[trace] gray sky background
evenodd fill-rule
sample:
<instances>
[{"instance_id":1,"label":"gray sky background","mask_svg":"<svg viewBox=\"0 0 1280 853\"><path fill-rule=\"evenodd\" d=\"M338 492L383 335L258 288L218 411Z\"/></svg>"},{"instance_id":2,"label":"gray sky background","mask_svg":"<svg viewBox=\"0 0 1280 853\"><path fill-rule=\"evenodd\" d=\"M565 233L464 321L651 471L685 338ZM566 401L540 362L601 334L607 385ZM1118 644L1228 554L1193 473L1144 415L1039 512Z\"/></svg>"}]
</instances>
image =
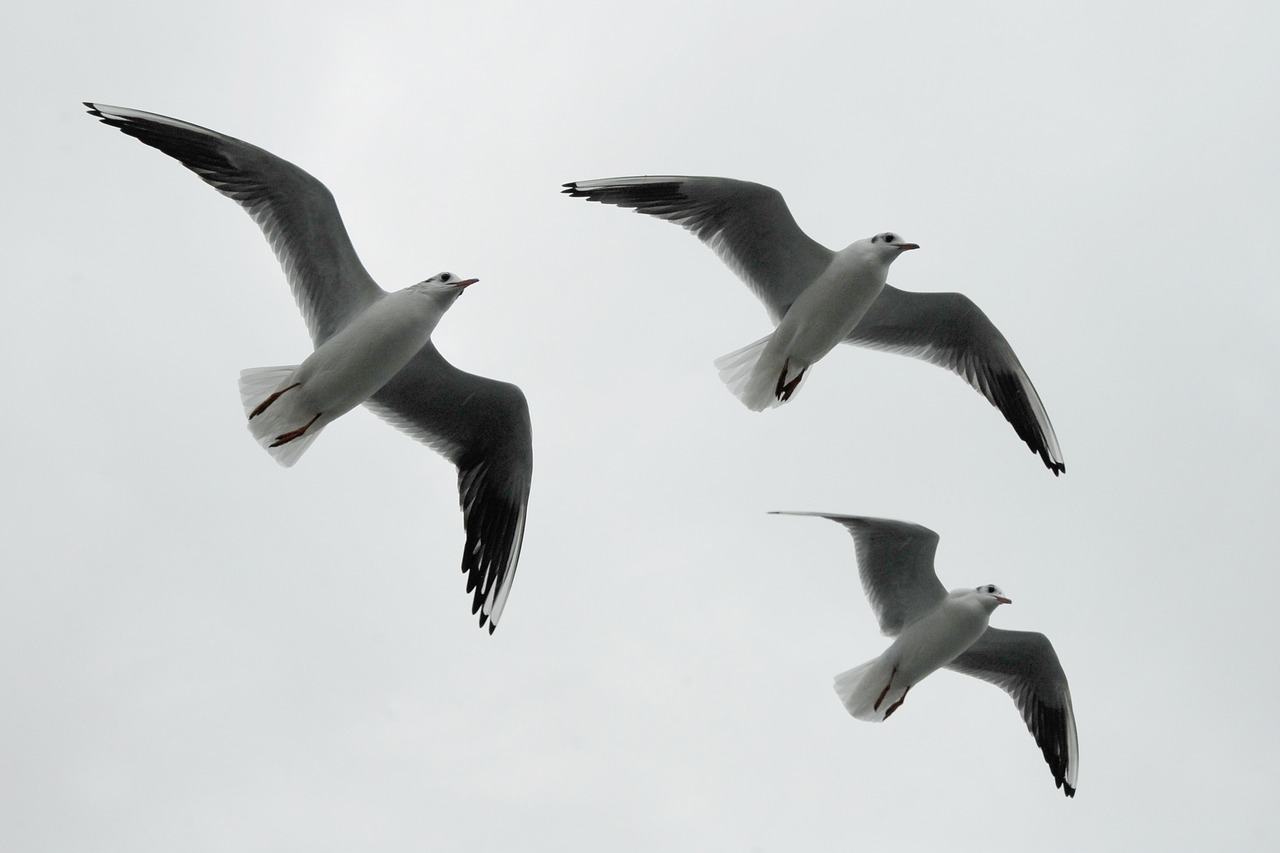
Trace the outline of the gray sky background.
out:
<instances>
[{"instance_id":1,"label":"gray sky background","mask_svg":"<svg viewBox=\"0 0 1280 853\"><path fill-rule=\"evenodd\" d=\"M0 600L0 849L18 851L802 850L1257 849L1276 843L1278 580L1273 558L1280 410L1277 6L1219 3L942 4L518 3L22 4L8 11L0 59L7 95L0 350L8 369L0 505L6 556ZM519 383L531 403L537 464L522 563L501 627L492 638L474 627L458 566L463 540L453 467L361 409L333 424L294 470L278 468L246 432L235 381L241 367L300 362L309 341L276 262L251 219L175 162L84 115L82 99L163 112L254 142L306 168L332 188L365 266L392 290L446 269L482 279L444 318L434 340L459 368ZM778 187L808 234L834 248L890 228L923 245L892 267L896 287L966 292L1008 336L1041 393L1060 438L1069 473L1055 480L992 408L955 376L913 360L843 346L825 359L790 406L753 416L721 386L711 360L768 332L766 312L712 253L675 226L557 195L562 181L645 173L727 175ZM948 588L998 582L1014 601L993 622L1047 633L1071 678L1082 756L1078 797L1062 798L1008 697L989 685L946 672L928 679L885 726L850 719L830 689L831 677L885 647L857 581L850 538L829 521L766 516L778 508L907 518L940 532L939 573Z\"/></svg>"}]
</instances>

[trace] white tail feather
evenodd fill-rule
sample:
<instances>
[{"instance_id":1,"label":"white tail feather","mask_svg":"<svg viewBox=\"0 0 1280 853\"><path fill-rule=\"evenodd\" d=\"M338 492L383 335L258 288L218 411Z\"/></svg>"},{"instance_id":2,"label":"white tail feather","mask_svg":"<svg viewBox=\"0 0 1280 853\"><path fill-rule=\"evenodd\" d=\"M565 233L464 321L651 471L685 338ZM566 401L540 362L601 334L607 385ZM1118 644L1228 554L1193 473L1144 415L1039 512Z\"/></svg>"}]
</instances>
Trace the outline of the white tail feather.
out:
<instances>
[{"instance_id":1,"label":"white tail feather","mask_svg":"<svg viewBox=\"0 0 1280 853\"><path fill-rule=\"evenodd\" d=\"M302 436L275 447L271 446L279 436L306 425L315 415L315 411L301 410L295 405L306 398L286 391L265 410L248 421L248 427L255 440L282 466L291 467L313 442L323 428L323 424L313 425ZM250 415L271 393L287 387L298 365L243 369L240 373L239 387L246 416Z\"/></svg>"},{"instance_id":2,"label":"white tail feather","mask_svg":"<svg viewBox=\"0 0 1280 853\"><path fill-rule=\"evenodd\" d=\"M781 405L784 401L777 396L778 379L787 363L776 352L767 359L763 358L767 345L772 338L772 334L723 356L714 361L721 379L735 396L752 411L761 411ZM793 396L807 377L806 371L789 396ZM795 378L795 371L788 370L787 383Z\"/></svg>"},{"instance_id":3,"label":"white tail feather","mask_svg":"<svg viewBox=\"0 0 1280 853\"><path fill-rule=\"evenodd\" d=\"M884 688L891 683L893 668L883 658L878 657L835 676L833 687L848 712L857 719L875 722L883 721L887 711L902 699L910 685L893 683L887 693Z\"/></svg>"}]
</instances>

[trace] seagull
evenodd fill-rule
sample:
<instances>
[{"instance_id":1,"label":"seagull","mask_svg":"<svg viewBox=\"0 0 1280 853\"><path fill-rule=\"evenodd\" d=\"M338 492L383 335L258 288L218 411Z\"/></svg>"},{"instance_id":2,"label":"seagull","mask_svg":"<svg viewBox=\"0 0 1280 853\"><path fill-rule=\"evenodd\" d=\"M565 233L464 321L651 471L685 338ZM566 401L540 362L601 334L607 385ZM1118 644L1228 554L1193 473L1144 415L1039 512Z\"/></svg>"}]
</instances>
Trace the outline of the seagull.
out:
<instances>
[{"instance_id":1,"label":"seagull","mask_svg":"<svg viewBox=\"0 0 1280 853\"><path fill-rule=\"evenodd\" d=\"M946 591L937 577L933 563L939 535L917 524L894 520L807 512L783 512L774 514L823 517L842 524L853 536L862 585L884 634L895 640L880 656L836 676L833 687L851 716L874 723L887 720L903 703L912 686L937 669L946 668L993 683L1010 694L1050 768L1056 784L1069 797L1074 797L1079 764L1076 726L1067 679L1051 643L1042 633L989 628L988 621L997 606L1013 602L994 584Z\"/></svg>"},{"instance_id":2,"label":"seagull","mask_svg":"<svg viewBox=\"0 0 1280 853\"><path fill-rule=\"evenodd\" d=\"M447 362L429 339L438 321L463 291L476 282L446 271L396 292L386 292L373 281L356 254L329 189L306 171L252 144L184 121L138 110L84 102L89 114L175 159L221 193L239 203L260 227L280 261L316 348L300 365L242 370L240 388L251 433L281 465L292 466L327 424L362 403L394 426L446 457L456 466L466 538L461 565L480 625L493 634L507 601L519 559L532 474L531 424L525 396L516 385L466 373Z\"/></svg>"},{"instance_id":3,"label":"seagull","mask_svg":"<svg viewBox=\"0 0 1280 853\"><path fill-rule=\"evenodd\" d=\"M769 336L716 360L721 379L753 411L780 405L795 395L810 366L841 342L920 358L957 373L1001 411L1019 436L1056 476L1066 470L1050 419L1030 379L1003 335L971 300L959 293L918 293L900 290L886 284L887 268L902 252L919 247L890 231L860 240L835 253L813 240L799 228L779 191L761 184L718 177L636 176L565 183L563 192L573 197L628 208L679 224L710 246L766 307L777 329Z\"/></svg>"}]
</instances>

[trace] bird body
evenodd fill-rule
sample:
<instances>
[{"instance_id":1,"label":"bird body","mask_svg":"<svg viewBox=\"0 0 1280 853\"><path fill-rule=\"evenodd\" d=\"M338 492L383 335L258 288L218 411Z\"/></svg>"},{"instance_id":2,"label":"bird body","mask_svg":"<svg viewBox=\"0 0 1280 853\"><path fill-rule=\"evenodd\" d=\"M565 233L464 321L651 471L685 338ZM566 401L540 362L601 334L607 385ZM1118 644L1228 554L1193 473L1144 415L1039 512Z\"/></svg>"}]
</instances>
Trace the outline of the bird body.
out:
<instances>
[{"instance_id":1,"label":"bird body","mask_svg":"<svg viewBox=\"0 0 1280 853\"><path fill-rule=\"evenodd\" d=\"M898 242L891 233L857 241L832 256L829 265L800 294L787 310L772 335L716 360L722 380L748 408L757 411L780 405L790 399L798 389L809 368L842 342L863 317L885 286L889 265L903 251L917 246Z\"/></svg>"},{"instance_id":2,"label":"bird body","mask_svg":"<svg viewBox=\"0 0 1280 853\"><path fill-rule=\"evenodd\" d=\"M876 722L883 721L900 706L910 688L927 676L950 663L982 636L996 607L1008 600L972 589L958 589L952 591L935 607L904 627L887 649L876 658L835 677L835 689L849 713L858 719Z\"/></svg>"},{"instance_id":3,"label":"bird body","mask_svg":"<svg viewBox=\"0 0 1280 853\"><path fill-rule=\"evenodd\" d=\"M396 375L427 343L441 318L465 288L477 280L462 280L452 273L442 273L426 281L380 296L324 342L296 368L252 368L241 372L241 394L253 437L282 465L291 467L325 426L366 401Z\"/></svg>"}]
</instances>

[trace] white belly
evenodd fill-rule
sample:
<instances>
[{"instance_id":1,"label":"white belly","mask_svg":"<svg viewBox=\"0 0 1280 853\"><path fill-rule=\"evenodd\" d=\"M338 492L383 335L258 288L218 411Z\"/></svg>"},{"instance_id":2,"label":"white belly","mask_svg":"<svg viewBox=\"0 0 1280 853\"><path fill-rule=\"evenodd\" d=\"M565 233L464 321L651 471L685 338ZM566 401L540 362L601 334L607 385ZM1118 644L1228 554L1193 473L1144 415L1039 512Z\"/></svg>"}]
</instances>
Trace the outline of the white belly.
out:
<instances>
[{"instance_id":1,"label":"white belly","mask_svg":"<svg viewBox=\"0 0 1280 853\"><path fill-rule=\"evenodd\" d=\"M884 655L897 667L899 677L906 684L913 684L956 658L983 634L988 626L990 615L989 611L972 601L947 598L934 611L903 629Z\"/></svg>"},{"instance_id":2,"label":"white belly","mask_svg":"<svg viewBox=\"0 0 1280 853\"><path fill-rule=\"evenodd\" d=\"M333 420L366 400L390 380L429 340L442 312L423 311L428 304L423 297L410 295L404 298L398 293L389 295L373 305L321 345L299 367L295 380L302 383L298 390L325 422Z\"/></svg>"},{"instance_id":3,"label":"white belly","mask_svg":"<svg viewBox=\"0 0 1280 853\"><path fill-rule=\"evenodd\" d=\"M884 278L869 274L855 275L839 275L833 272L818 279L803 292L784 316L773 336L771 346L795 368L804 368L816 363L847 336L867 312L884 288Z\"/></svg>"}]
</instances>

